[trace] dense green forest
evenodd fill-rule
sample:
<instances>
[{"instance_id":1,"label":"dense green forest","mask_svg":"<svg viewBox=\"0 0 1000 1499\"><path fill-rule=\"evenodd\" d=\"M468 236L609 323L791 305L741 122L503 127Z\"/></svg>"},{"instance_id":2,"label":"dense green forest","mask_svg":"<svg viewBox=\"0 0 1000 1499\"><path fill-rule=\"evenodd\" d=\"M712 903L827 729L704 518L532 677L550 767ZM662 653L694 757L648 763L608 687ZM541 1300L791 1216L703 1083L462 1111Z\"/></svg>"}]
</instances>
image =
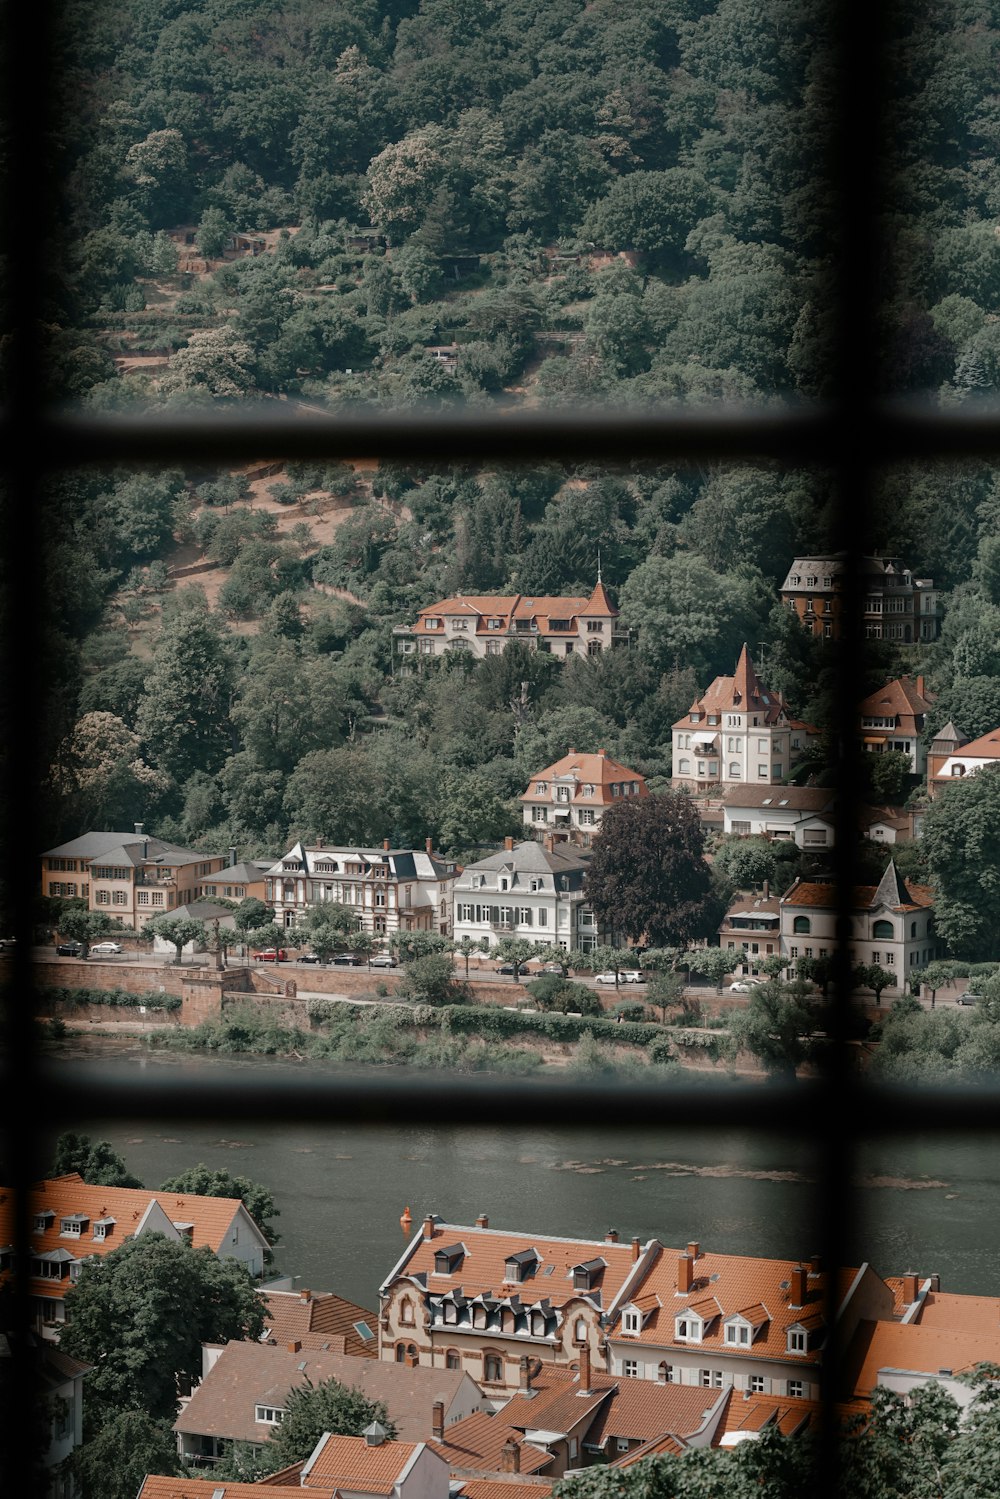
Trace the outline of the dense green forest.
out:
<instances>
[{"instance_id":1,"label":"dense green forest","mask_svg":"<svg viewBox=\"0 0 1000 1499\"><path fill-rule=\"evenodd\" d=\"M131 0L95 7L71 1L61 10L60 220L50 282L53 392L95 410L176 411L256 398L328 407L540 406L569 401L692 403L729 399L798 403L823 392L837 211L823 171L829 105L841 86L818 8L788 0L757 8L742 0L493 0L284 0ZM51 486L42 528L50 539L43 667L48 688L41 734L51 813L45 841L133 820L192 845L278 854L293 837L434 843L458 856L518 828L512 803L534 771L567 750L605 748L661 785L670 772L670 725L747 640L795 714L821 724L832 662L781 607L776 592L795 553L828 545L838 497L827 472L752 465L491 468L364 462L290 465L236 472L78 472ZM971 2L899 11L884 166L882 387L952 404L988 393L1000 368L996 53L1000 33L990 6ZM923 672L939 695L930 728L953 718L971 736L1000 723L1000 485L986 464L888 470L864 539L946 590L941 641L905 648L872 641L866 692L900 671ZM590 593L599 559L632 641L612 657L563 663L513 648L495 661L446 660L400 676L391 628L451 592Z\"/></svg>"}]
</instances>

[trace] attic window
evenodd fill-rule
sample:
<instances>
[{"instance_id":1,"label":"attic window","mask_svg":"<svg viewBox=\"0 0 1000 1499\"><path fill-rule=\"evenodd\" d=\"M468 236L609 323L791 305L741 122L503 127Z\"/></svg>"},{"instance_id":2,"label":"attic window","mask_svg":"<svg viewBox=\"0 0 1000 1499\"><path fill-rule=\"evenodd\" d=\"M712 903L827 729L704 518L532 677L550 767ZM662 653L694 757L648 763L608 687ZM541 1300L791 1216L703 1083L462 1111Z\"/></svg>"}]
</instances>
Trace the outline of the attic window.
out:
<instances>
[{"instance_id":1,"label":"attic window","mask_svg":"<svg viewBox=\"0 0 1000 1499\"><path fill-rule=\"evenodd\" d=\"M281 1423L285 1413L283 1408L257 1404L255 1408L255 1419L257 1423L277 1425Z\"/></svg>"},{"instance_id":2,"label":"attic window","mask_svg":"<svg viewBox=\"0 0 1000 1499\"><path fill-rule=\"evenodd\" d=\"M45 1232L50 1228L54 1219L55 1215L53 1210L44 1210L35 1215L33 1225L33 1231L38 1232Z\"/></svg>"},{"instance_id":3,"label":"attic window","mask_svg":"<svg viewBox=\"0 0 1000 1499\"><path fill-rule=\"evenodd\" d=\"M742 1321L734 1321L726 1324L725 1329L725 1344L732 1346L749 1346L752 1340L752 1330L748 1324Z\"/></svg>"},{"instance_id":4,"label":"attic window","mask_svg":"<svg viewBox=\"0 0 1000 1499\"><path fill-rule=\"evenodd\" d=\"M106 1217L94 1221L93 1236L94 1240L104 1240L111 1236L115 1225L115 1219L110 1217Z\"/></svg>"},{"instance_id":5,"label":"attic window","mask_svg":"<svg viewBox=\"0 0 1000 1499\"><path fill-rule=\"evenodd\" d=\"M464 1245L456 1244L436 1251L434 1258L434 1274L454 1274L461 1264L465 1254Z\"/></svg>"},{"instance_id":6,"label":"attic window","mask_svg":"<svg viewBox=\"0 0 1000 1499\"><path fill-rule=\"evenodd\" d=\"M622 1329L623 1333L637 1334L641 1331L641 1314L636 1308L630 1307L623 1311L622 1320Z\"/></svg>"},{"instance_id":7,"label":"attic window","mask_svg":"<svg viewBox=\"0 0 1000 1499\"><path fill-rule=\"evenodd\" d=\"M80 1237L83 1229L89 1222L88 1214L76 1213L60 1218L60 1236Z\"/></svg>"},{"instance_id":8,"label":"attic window","mask_svg":"<svg viewBox=\"0 0 1000 1499\"><path fill-rule=\"evenodd\" d=\"M539 1260L537 1252L533 1249L527 1249L508 1257L505 1261L505 1277L508 1282L515 1283L520 1283L528 1279L536 1270Z\"/></svg>"},{"instance_id":9,"label":"attic window","mask_svg":"<svg viewBox=\"0 0 1000 1499\"><path fill-rule=\"evenodd\" d=\"M677 1341L701 1342L703 1334L703 1325L700 1318L689 1315L678 1317L675 1325Z\"/></svg>"},{"instance_id":10,"label":"attic window","mask_svg":"<svg viewBox=\"0 0 1000 1499\"><path fill-rule=\"evenodd\" d=\"M374 1339L375 1335L365 1320L353 1323L354 1329L361 1338L366 1341L370 1341Z\"/></svg>"},{"instance_id":11,"label":"attic window","mask_svg":"<svg viewBox=\"0 0 1000 1499\"><path fill-rule=\"evenodd\" d=\"M598 1279L606 1266L606 1262L599 1258L590 1261L581 1263L573 1267L573 1289L587 1291L593 1289Z\"/></svg>"}]
</instances>

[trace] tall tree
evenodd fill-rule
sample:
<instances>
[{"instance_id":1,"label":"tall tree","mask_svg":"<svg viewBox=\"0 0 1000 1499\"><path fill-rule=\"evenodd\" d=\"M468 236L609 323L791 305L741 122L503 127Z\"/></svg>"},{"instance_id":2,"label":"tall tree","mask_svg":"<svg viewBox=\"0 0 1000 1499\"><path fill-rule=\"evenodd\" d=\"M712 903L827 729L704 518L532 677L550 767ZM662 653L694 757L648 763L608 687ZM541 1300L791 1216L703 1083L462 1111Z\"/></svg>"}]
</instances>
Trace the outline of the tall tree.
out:
<instances>
[{"instance_id":1,"label":"tall tree","mask_svg":"<svg viewBox=\"0 0 1000 1499\"><path fill-rule=\"evenodd\" d=\"M990 766L967 778L948 785L927 811L922 839L935 896L935 924L938 933L959 957L981 962L1000 959L1000 767Z\"/></svg>"},{"instance_id":2,"label":"tall tree","mask_svg":"<svg viewBox=\"0 0 1000 1499\"><path fill-rule=\"evenodd\" d=\"M87 1418L90 1429L100 1429L111 1416L126 1410L144 1411L155 1420L173 1419L177 1411L177 1377L198 1380L202 1371L202 1343L259 1338L263 1330L263 1308L245 1268L233 1260L219 1261L208 1247L194 1248L152 1232L130 1239L104 1257L83 1261L79 1280L66 1294L68 1321L60 1339L61 1350L94 1366L88 1378Z\"/></svg>"},{"instance_id":3,"label":"tall tree","mask_svg":"<svg viewBox=\"0 0 1000 1499\"><path fill-rule=\"evenodd\" d=\"M682 793L672 793L622 801L605 812L599 832L595 835L585 889L601 925L611 926L634 941L645 939L657 946L681 945L702 934L709 918L712 880L704 858L704 833L694 802Z\"/></svg>"},{"instance_id":4,"label":"tall tree","mask_svg":"<svg viewBox=\"0 0 1000 1499\"><path fill-rule=\"evenodd\" d=\"M242 1200L248 1212L272 1246L277 1242L280 1236L274 1229L271 1220L280 1215L270 1191L259 1183L240 1175L234 1175L223 1169L212 1169L202 1162L161 1184L160 1191Z\"/></svg>"},{"instance_id":5,"label":"tall tree","mask_svg":"<svg viewBox=\"0 0 1000 1499\"><path fill-rule=\"evenodd\" d=\"M136 728L155 762L182 783L196 770L216 771L233 748L229 714L235 679L234 663L228 643L216 619L200 608L185 610L164 626L155 647L153 662L138 709Z\"/></svg>"},{"instance_id":6,"label":"tall tree","mask_svg":"<svg viewBox=\"0 0 1000 1499\"><path fill-rule=\"evenodd\" d=\"M87 1136L65 1131L57 1140L51 1175L56 1176L76 1172L89 1184L136 1188L141 1188L144 1184L129 1171L123 1158L115 1152L109 1142L104 1140L92 1140Z\"/></svg>"}]
</instances>

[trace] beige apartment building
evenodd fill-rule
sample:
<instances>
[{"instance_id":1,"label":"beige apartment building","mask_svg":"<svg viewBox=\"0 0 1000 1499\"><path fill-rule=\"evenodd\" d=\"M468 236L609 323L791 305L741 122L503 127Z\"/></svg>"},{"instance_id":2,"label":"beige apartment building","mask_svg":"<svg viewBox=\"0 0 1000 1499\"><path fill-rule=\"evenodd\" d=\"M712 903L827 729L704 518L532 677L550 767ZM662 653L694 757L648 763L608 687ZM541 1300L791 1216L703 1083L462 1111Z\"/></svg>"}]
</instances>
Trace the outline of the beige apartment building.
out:
<instances>
[{"instance_id":1,"label":"beige apartment building","mask_svg":"<svg viewBox=\"0 0 1000 1499\"><path fill-rule=\"evenodd\" d=\"M552 831L555 841L567 841L588 848L594 833L599 829L605 809L625 799L649 796L643 776L612 759L603 748L596 753L581 754L572 749L557 761L537 773L520 799L524 824L534 832Z\"/></svg>"},{"instance_id":2,"label":"beige apartment building","mask_svg":"<svg viewBox=\"0 0 1000 1499\"><path fill-rule=\"evenodd\" d=\"M414 624L393 627L397 655L419 659L453 653L466 653L478 659L500 654L513 639L533 649L544 650L563 658L574 655L595 656L627 637L617 624L619 615L599 577L590 597L467 595L460 594L438 602L420 611Z\"/></svg>"},{"instance_id":3,"label":"beige apartment building","mask_svg":"<svg viewBox=\"0 0 1000 1499\"><path fill-rule=\"evenodd\" d=\"M226 868L227 857L184 849L144 833L140 823L132 834L117 832L89 832L42 854L41 888L44 896L85 899L89 909L114 917L135 931L155 916L170 914L200 898L206 878Z\"/></svg>"}]
</instances>

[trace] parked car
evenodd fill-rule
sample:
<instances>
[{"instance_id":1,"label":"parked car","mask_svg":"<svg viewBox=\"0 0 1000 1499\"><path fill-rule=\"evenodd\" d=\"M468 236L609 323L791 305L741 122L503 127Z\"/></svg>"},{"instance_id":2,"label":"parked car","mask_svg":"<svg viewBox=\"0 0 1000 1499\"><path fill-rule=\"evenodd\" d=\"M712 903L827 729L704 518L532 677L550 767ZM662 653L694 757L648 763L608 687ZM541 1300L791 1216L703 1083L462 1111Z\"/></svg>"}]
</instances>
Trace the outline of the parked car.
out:
<instances>
[{"instance_id":1,"label":"parked car","mask_svg":"<svg viewBox=\"0 0 1000 1499\"><path fill-rule=\"evenodd\" d=\"M60 956L69 956L78 957L82 955L83 949L82 944L77 941L68 941L56 945L56 954Z\"/></svg>"},{"instance_id":2,"label":"parked car","mask_svg":"<svg viewBox=\"0 0 1000 1499\"><path fill-rule=\"evenodd\" d=\"M299 956L297 961L301 963L314 964L321 964L323 961L318 954L311 952Z\"/></svg>"},{"instance_id":3,"label":"parked car","mask_svg":"<svg viewBox=\"0 0 1000 1499\"><path fill-rule=\"evenodd\" d=\"M956 1003L960 1005L975 1005L982 996L966 991L957 997Z\"/></svg>"},{"instance_id":4,"label":"parked car","mask_svg":"<svg viewBox=\"0 0 1000 1499\"><path fill-rule=\"evenodd\" d=\"M749 993L753 987L760 986L762 980L754 978L746 978L748 979L734 981L729 987L730 992L737 993Z\"/></svg>"},{"instance_id":5,"label":"parked car","mask_svg":"<svg viewBox=\"0 0 1000 1499\"><path fill-rule=\"evenodd\" d=\"M397 961L390 953L375 953L370 956L369 962L372 967L387 968L391 968L397 966Z\"/></svg>"},{"instance_id":6,"label":"parked car","mask_svg":"<svg viewBox=\"0 0 1000 1499\"><path fill-rule=\"evenodd\" d=\"M645 983L645 975L639 970L620 970L617 976L618 983ZM596 982L602 984L615 984L617 975L612 971L596 974Z\"/></svg>"},{"instance_id":7,"label":"parked car","mask_svg":"<svg viewBox=\"0 0 1000 1499\"><path fill-rule=\"evenodd\" d=\"M544 973L560 975L564 972L561 965L555 962L551 962L543 965L540 971Z\"/></svg>"},{"instance_id":8,"label":"parked car","mask_svg":"<svg viewBox=\"0 0 1000 1499\"><path fill-rule=\"evenodd\" d=\"M106 941L90 946L90 953L100 955L122 954L123 950L121 945L112 941Z\"/></svg>"},{"instance_id":9,"label":"parked car","mask_svg":"<svg viewBox=\"0 0 1000 1499\"><path fill-rule=\"evenodd\" d=\"M500 974L513 975L515 970L513 963L508 962L499 965L495 971Z\"/></svg>"},{"instance_id":10,"label":"parked car","mask_svg":"<svg viewBox=\"0 0 1000 1499\"><path fill-rule=\"evenodd\" d=\"M353 953L338 953L331 960L332 964L336 966L359 966L365 962L364 958L357 954Z\"/></svg>"},{"instance_id":11,"label":"parked car","mask_svg":"<svg viewBox=\"0 0 1000 1499\"><path fill-rule=\"evenodd\" d=\"M256 961L271 962L287 960L288 955L286 950L282 948L276 949L271 947L265 949L253 952L251 954L252 959Z\"/></svg>"}]
</instances>

